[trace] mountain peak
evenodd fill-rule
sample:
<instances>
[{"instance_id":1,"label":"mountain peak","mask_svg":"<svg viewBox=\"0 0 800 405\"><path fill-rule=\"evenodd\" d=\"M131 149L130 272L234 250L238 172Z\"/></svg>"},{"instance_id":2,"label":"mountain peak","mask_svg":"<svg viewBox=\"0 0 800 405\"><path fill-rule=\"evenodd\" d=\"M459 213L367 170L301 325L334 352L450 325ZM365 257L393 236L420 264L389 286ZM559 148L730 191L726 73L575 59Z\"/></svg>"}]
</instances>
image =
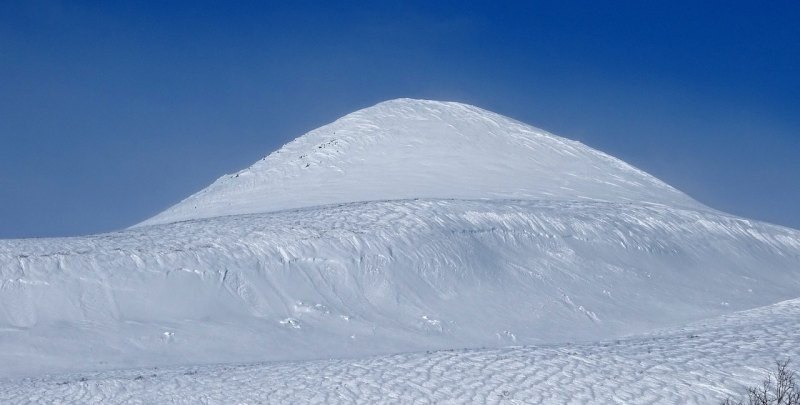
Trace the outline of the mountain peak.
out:
<instances>
[{"instance_id":1,"label":"mountain peak","mask_svg":"<svg viewBox=\"0 0 800 405\"><path fill-rule=\"evenodd\" d=\"M619 160L574 141L563 138L495 113L463 103L400 98L382 102L347 115L329 124L311 131L238 173L223 176L208 187L139 225L147 225L218 216L266 212L346 202L423 198L468 199L583 200L652 203L698 208L702 206L684 194L655 178Z\"/></svg>"}]
</instances>

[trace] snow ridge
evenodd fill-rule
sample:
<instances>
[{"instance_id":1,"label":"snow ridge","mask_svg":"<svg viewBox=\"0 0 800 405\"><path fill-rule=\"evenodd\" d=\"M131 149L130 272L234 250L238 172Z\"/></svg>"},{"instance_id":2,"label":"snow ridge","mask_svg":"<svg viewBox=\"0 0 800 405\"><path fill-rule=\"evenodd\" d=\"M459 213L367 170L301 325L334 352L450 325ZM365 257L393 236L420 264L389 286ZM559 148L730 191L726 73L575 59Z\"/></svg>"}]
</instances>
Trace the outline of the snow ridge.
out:
<instances>
[{"instance_id":1,"label":"snow ridge","mask_svg":"<svg viewBox=\"0 0 800 405\"><path fill-rule=\"evenodd\" d=\"M652 205L595 202L503 200L441 200L437 199L353 203L272 213L222 217L153 226L91 237L0 241L0 364L0 373L31 374L78 369L263 360L287 360L344 357L462 347L484 347L594 340L640 332L792 298L800 291L800 232L714 213Z\"/></svg>"}]
</instances>

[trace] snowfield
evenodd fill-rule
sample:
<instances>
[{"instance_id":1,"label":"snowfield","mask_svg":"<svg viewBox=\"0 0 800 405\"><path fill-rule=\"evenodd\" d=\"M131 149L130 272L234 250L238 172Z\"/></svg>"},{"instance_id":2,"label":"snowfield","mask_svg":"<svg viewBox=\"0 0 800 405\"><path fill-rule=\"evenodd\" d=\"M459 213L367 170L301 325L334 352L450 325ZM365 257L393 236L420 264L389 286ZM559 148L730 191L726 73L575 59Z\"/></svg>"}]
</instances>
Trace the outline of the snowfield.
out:
<instances>
[{"instance_id":1,"label":"snowfield","mask_svg":"<svg viewBox=\"0 0 800 405\"><path fill-rule=\"evenodd\" d=\"M747 387L758 383L774 365L773 359L800 358L800 334L797 327L800 316L800 300L791 300L774 305L648 335L592 343L474 350L454 350L375 357L357 360L340 360L146 369L51 376L4 382L0 380L0 402L11 404L40 403L165 403L188 404L219 403L259 404L314 403L421 403L558 404L715 404L729 396L737 398Z\"/></svg>"},{"instance_id":2,"label":"snowfield","mask_svg":"<svg viewBox=\"0 0 800 405\"><path fill-rule=\"evenodd\" d=\"M736 217L708 208L655 178L606 154L479 108L456 103L400 99L361 110L303 136L239 173L222 177L212 185L141 224L119 232L71 238L0 240L0 393L0 402L280 403L333 402L706 403L757 378L773 359L798 355L800 317L800 231Z\"/></svg>"}]
</instances>

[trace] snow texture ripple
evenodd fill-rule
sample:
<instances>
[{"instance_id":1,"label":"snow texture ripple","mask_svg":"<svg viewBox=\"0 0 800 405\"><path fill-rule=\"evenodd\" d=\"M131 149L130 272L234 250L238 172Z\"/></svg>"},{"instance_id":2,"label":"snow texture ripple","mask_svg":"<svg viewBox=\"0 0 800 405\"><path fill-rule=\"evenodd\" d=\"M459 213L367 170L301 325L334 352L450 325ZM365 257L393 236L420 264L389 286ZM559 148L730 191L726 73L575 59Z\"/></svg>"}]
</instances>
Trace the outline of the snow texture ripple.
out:
<instances>
[{"instance_id":1,"label":"snow texture ripple","mask_svg":"<svg viewBox=\"0 0 800 405\"><path fill-rule=\"evenodd\" d=\"M747 387L757 384L774 365L773 361L789 357L800 358L800 300L794 300L683 327L645 335L593 343L473 350L452 350L347 360L330 360L242 365L220 365L163 369L157 368L51 376L18 380L0 381L0 402L11 404L105 403L214 404L218 403L267 404L439 403L446 404L715 404L730 396L738 398Z\"/></svg>"}]
</instances>

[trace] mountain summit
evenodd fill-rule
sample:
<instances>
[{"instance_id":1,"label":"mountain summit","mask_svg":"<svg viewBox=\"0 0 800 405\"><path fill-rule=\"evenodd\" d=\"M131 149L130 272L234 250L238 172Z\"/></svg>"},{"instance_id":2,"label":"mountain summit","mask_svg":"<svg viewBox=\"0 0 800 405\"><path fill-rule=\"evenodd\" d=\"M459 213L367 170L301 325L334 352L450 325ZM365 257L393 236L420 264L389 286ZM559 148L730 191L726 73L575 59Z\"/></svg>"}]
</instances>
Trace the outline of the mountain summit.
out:
<instances>
[{"instance_id":1,"label":"mountain summit","mask_svg":"<svg viewBox=\"0 0 800 405\"><path fill-rule=\"evenodd\" d=\"M225 175L203 190L139 225L148 225L228 215L269 212L297 208L350 202L426 198L474 199L572 200L654 203L691 208L703 207L691 198L657 179L617 159L577 142L562 138L495 113L462 103L397 98L354 112L298 138L246 169L231 175Z\"/></svg>"}]
</instances>

